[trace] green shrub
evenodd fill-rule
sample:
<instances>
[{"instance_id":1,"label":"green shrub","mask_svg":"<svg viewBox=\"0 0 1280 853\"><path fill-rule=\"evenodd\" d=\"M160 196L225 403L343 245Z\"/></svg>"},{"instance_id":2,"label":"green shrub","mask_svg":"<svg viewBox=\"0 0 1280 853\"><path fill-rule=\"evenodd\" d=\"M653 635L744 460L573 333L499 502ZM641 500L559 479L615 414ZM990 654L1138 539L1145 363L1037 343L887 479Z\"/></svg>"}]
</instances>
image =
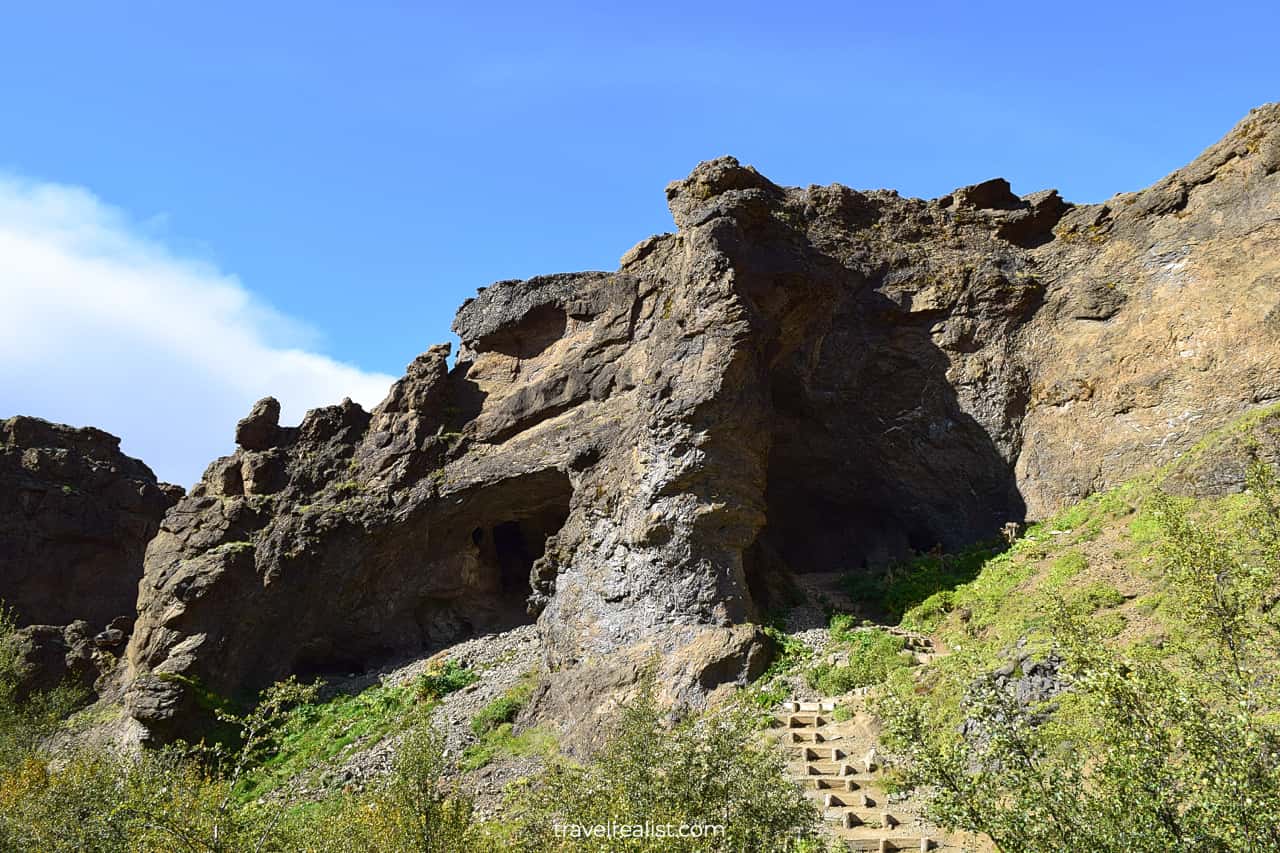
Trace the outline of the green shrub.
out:
<instances>
[{"instance_id":1,"label":"green shrub","mask_svg":"<svg viewBox=\"0 0 1280 853\"><path fill-rule=\"evenodd\" d=\"M351 851L375 851L379 853L492 853L493 849L482 840L482 827L475 821L472 801L446 779L452 770L445 756L443 737L430 727L414 726L403 737L390 774L362 793L346 793L293 809L286 818L283 834L293 842L290 849L310 853L347 853Z\"/></svg>"},{"instance_id":2,"label":"green shrub","mask_svg":"<svg viewBox=\"0 0 1280 853\"><path fill-rule=\"evenodd\" d=\"M976 578L987 561L1006 550L1007 545L1003 541L980 543L953 554L927 554L893 564L881 574L877 575L864 571L847 574L845 578L846 592L856 601L868 604L881 611L887 620L897 623L909 611L939 592L953 589Z\"/></svg>"},{"instance_id":3,"label":"green shrub","mask_svg":"<svg viewBox=\"0 0 1280 853\"><path fill-rule=\"evenodd\" d=\"M0 601L0 766L12 766L34 752L42 741L56 730L62 719L83 702L86 691L70 684L60 686L53 691L24 693L23 687L26 676L19 639L16 633L15 617L10 609Z\"/></svg>"},{"instance_id":4,"label":"green shrub","mask_svg":"<svg viewBox=\"0 0 1280 853\"><path fill-rule=\"evenodd\" d=\"M1124 595L1113 585L1104 581L1094 581L1072 590L1064 597L1068 605L1073 611L1082 614L1090 614L1102 609L1120 606L1125 600Z\"/></svg>"},{"instance_id":5,"label":"green shrub","mask_svg":"<svg viewBox=\"0 0 1280 853\"><path fill-rule=\"evenodd\" d=\"M536 685L536 676L527 676L514 687L482 708L472 720L470 726L473 733L478 737L482 737L505 723L513 723L520 712L527 704Z\"/></svg>"},{"instance_id":6,"label":"green shrub","mask_svg":"<svg viewBox=\"0 0 1280 853\"><path fill-rule=\"evenodd\" d=\"M810 687L824 694L838 695L860 687L883 683L892 671L910 666L913 662L910 655L904 652L905 640L880 629L868 628L853 630L845 622L838 625L832 620L832 638L837 647L847 650L848 663L843 665L824 663L816 665L805 674Z\"/></svg>"},{"instance_id":7,"label":"green shrub","mask_svg":"<svg viewBox=\"0 0 1280 853\"><path fill-rule=\"evenodd\" d=\"M323 768L355 745L372 743L408 725L411 717L424 701L429 709L431 700L419 700L409 685L377 685L355 695L341 694L325 701L307 701L292 709L283 721L271 752L261 756L238 785L237 792L242 798L250 799L275 790L303 774Z\"/></svg>"},{"instance_id":8,"label":"green shrub","mask_svg":"<svg viewBox=\"0 0 1280 853\"><path fill-rule=\"evenodd\" d=\"M931 595L918 605L905 613L900 621L902 627L927 633L931 633L954 608L956 595L953 590L942 590Z\"/></svg>"},{"instance_id":9,"label":"green shrub","mask_svg":"<svg viewBox=\"0 0 1280 853\"><path fill-rule=\"evenodd\" d=\"M422 699L437 699L470 685L480 679L477 673L449 658L441 665L429 668L418 677L415 683L418 697Z\"/></svg>"},{"instance_id":10,"label":"green shrub","mask_svg":"<svg viewBox=\"0 0 1280 853\"><path fill-rule=\"evenodd\" d=\"M772 719L772 710L791 695L791 689L784 677L793 672L813 655L813 650L802 641L775 625L765 625L762 630L774 643L776 650L775 655L768 668L746 691L745 701L763 713L759 719L762 726Z\"/></svg>"},{"instance_id":11,"label":"green shrub","mask_svg":"<svg viewBox=\"0 0 1280 853\"><path fill-rule=\"evenodd\" d=\"M637 696L629 700L611 725L604 749L581 766L558 762L509 796L504 812L505 835L497 848L515 851L605 853L621 849L617 841L606 838L574 839L556 834L555 825L707 824L724 827L723 834L700 838L631 838L626 851L698 853L717 851L773 851L779 853L815 849L811 842L796 840L815 831L819 816L816 808L787 778L779 751L759 742L753 713L744 708L725 709L701 718L689 717L668 727L656 702L652 678Z\"/></svg>"}]
</instances>

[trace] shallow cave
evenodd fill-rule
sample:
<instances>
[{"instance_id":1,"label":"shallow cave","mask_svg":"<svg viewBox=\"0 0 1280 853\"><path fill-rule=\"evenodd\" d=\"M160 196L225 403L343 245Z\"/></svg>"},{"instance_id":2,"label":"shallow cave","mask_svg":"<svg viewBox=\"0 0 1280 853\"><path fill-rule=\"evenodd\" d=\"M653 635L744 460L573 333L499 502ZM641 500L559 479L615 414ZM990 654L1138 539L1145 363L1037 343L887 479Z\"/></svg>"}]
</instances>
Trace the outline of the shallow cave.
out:
<instances>
[{"instance_id":1,"label":"shallow cave","mask_svg":"<svg viewBox=\"0 0 1280 853\"><path fill-rule=\"evenodd\" d=\"M352 576L350 588L330 590L329 598L308 620L307 639L298 645L288 671L306 677L348 676L371 672L391 662L430 653L473 637L509 630L533 622L528 610L532 564L544 553L548 538L558 532L568 517L572 488L565 473L553 470L522 475L477 489L406 523L388 529L372 541L352 535L349 549L335 545L328 557L336 563L363 566L363 582ZM273 671L256 680L267 683L280 675Z\"/></svg>"},{"instance_id":2,"label":"shallow cave","mask_svg":"<svg viewBox=\"0 0 1280 853\"><path fill-rule=\"evenodd\" d=\"M315 640L305 646L296 657L291 672L303 682L309 682L318 679L338 678L364 674L382 662L395 656L391 649L370 649L359 655L346 654L336 649L335 643L329 638Z\"/></svg>"},{"instance_id":3,"label":"shallow cave","mask_svg":"<svg viewBox=\"0 0 1280 853\"><path fill-rule=\"evenodd\" d=\"M523 475L479 490L455 505L447 517L437 519L432 526L431 587L419 606L418 623L428 646L435 647L477 635L507 630L534 621L528 610L533 565L545 552L548 540L560 530L567 518L573 489L566 473L552 469Z\"/></svg>"}]
</instances>

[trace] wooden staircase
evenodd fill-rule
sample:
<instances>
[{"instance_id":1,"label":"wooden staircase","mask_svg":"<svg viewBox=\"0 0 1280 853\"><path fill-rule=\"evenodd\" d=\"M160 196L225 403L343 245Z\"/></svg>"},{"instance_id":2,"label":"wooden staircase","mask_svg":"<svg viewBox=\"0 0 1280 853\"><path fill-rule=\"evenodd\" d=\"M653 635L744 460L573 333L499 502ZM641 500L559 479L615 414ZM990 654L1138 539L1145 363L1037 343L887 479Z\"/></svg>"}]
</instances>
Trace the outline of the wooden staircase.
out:
<instances>
[{"instance_id":1,"label":"wooden staircase","mask_svg":"<svg viewBox=\"0 0 1280 853\"><path fill-rule=\"evenodd\" d=\"M882 786L881 769L874 749L862 755L851 755L845 749L843 736L833 729L835 702L830 699L811 702L792 701L783 703L774 723L782 729L782 744L789 754L792 780L822 807L823 818L833 833L852 851L926 851L939 849L933 838L897 831L904 821L889 804Z\"/></svg>"}]
</instances>

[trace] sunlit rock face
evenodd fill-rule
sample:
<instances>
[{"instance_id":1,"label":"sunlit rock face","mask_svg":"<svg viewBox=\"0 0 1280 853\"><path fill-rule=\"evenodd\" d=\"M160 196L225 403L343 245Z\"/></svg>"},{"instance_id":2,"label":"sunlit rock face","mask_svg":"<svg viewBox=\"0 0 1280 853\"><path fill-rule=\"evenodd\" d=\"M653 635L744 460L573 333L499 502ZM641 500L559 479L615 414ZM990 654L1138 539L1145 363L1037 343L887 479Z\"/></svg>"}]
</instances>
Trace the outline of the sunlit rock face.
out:
<instances>
[{"instance_id":1,"label":"sunlit rock face","mask_svg":"<svg viewBox=\"0 0 1280 853\"><path fill-rule=\"evenodd\" d=\"M240 450L211 464L201 483L169 513L147 552L136 630L128 648L129 708L159 739L199 730L198 689L240 698L285 675L359 670L536 618L543 641L545 677L534 708L574 739L589 739L592 721L653 665L669 699L699 703L760 673L771 651L752 621L780 602L796 573L840 570L874 572L911 553L977 541L1164 461L1243 410L1280 397L1280 107L1257 109L1219 144L1154 187L1098 205L1072 206L1050 190L1019 197L999 178L929 201L839 187L783 188L729 157L704 163L666 190L677 232L649 238L624 255L618 270L498 282L462 306L453 326L462 343L452 367L446 345L421 355L372 414L348 402L311 412L298 427L282 427L273 401L262 401L236 429Z\"/></svg>"}]
</instances>

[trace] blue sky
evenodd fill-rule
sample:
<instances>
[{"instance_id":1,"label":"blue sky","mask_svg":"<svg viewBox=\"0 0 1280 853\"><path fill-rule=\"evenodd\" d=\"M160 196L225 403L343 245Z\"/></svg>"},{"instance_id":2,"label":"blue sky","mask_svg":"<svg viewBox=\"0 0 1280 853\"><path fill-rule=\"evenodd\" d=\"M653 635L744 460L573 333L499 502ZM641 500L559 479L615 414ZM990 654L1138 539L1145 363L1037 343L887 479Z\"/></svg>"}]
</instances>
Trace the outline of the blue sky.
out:
<instances>
[{"instance_id":1,"label":"blue sky","mask_svg":"<svg viewBox=\"0 0 1280 853\"><path fill-rule=\"evenodd\" d=\"M31 262L0 270L0 296L45 294L8 332L63 340L66 360L99 365L91 384L69 364L52 370L16 344L0 349L0 417L19 411L112 429L165 476L189 483L215 451L226 452L235 416L267 377L307 387L293 413L348 388L368 398L427 345L445 340L455 306L491 281L571 269L613 268L622 252L648 234L672 229L661 190L701 160L730 152L782 184L840 183L928 196L1001 174L1023 193L1054 185L1073 201L1095 201L1146 185L1189 160L1259 103L1280 98L1280 10L1275 3L645 3L619 10L606 4L78 3L8 4L0 34L0 170ZM85 258L103 259L102 242L144 264L136 293L182 292L164 276L179 268L202 299L227 290L188 332L208 362L168 397L136 390L154 377L141 366L169 360L168 382L182 383L186 352L166 360L164 346L134 347L167 321L159 311L127 334L109 318L67 325L44 277L50 245L77 260L56 274L83 284L56 299L107 299ZM282 371L255 371L253 358L214 369L219 341L250 333L249 356L269 360L291 352L317 359ZM210 437L182 442L165 435L195 417ZM83 242L84 221L107 235ZM203 410L183 394L218 399ZM54 223L36 234L30 221Z\"/></svg>"}]
</instances>

